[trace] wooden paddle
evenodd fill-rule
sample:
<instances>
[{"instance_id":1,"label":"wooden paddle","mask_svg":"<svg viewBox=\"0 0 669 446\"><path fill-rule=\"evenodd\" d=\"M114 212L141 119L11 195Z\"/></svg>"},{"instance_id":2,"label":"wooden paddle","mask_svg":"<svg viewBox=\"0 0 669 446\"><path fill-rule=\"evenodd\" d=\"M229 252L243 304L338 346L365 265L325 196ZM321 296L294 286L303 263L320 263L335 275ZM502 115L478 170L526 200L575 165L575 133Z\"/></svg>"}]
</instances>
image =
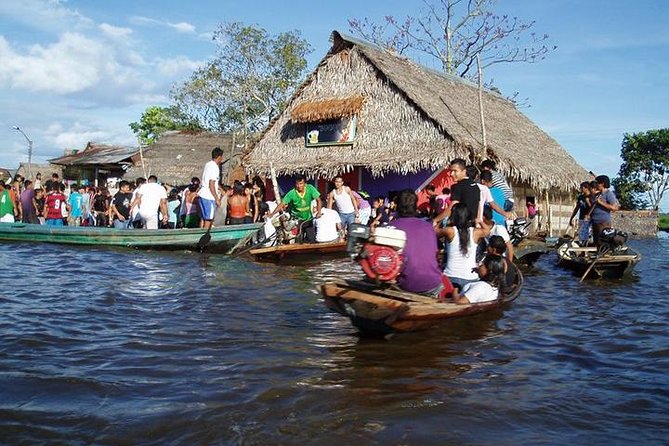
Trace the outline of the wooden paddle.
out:
<instances>
[{"instance_id":1,"label":"wooden paddle","mask_svg":"<svg viewBox=\"0 0 669 446\"><path fill-rule=\"evenodd\" d=\"M208 246L211 240L211 235L210 233L213 226L213 221L212 223L208 228L206 231L199 240L196 246L196 249L201 252Z\"/></svg>"},{"instance_id":2,"label":"wooden paddle","mask_svg":"<svg viewBox=\"0 0 669 446\"><path fill-rule=\"evenodd\" d=\"M600 251L582 276L579 282L583 282L583 281L590 272L594 266L603 256L605 254L608 252L608 249L601 249Z\"/></svg>"}]
</instances>

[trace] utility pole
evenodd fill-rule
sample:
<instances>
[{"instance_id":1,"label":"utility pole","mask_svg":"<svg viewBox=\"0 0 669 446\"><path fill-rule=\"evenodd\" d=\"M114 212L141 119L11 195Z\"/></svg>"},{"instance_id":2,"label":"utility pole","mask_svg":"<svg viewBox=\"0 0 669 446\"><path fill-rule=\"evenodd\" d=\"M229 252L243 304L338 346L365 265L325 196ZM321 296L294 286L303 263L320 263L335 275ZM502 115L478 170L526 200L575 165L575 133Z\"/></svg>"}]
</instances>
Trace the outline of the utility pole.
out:
<instances>
[{"instance_id":1,"label":"utility pole","mask_svg":"<svg viewBox=\"0 0 669 446\"><path fill-rule=\"evenodd\" d=\"M19 126L14 126L13 129L21 133L24 137L28 143L28 171L27 178L31 180L32 180L32 174L31 170L32 166L32 160L33 142L25 133Z\"/></svg>"}]
</instances>

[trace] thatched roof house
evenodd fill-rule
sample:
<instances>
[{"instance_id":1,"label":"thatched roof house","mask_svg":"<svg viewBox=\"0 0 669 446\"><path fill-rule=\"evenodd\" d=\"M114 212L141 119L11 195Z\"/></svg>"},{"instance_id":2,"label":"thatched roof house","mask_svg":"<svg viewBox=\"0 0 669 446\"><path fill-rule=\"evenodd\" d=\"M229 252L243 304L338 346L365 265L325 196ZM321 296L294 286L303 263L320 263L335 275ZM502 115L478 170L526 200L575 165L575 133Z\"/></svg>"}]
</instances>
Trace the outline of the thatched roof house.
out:
<instances>
[{"instance_id":1,"label":"thatched roof house","mask_svg":"<svg viewBox=\"0 0 669 446\"><path fill-rule=\"evenodd\" d=\"M284 112L270 123L244 161L249 171L267 174L272 162L278 174L289 175L303 172L313 178L351 171L355 167L365 168L374 176L442 170L455 156L476 161L486 157L496 160L499 170L515 182L526 184L538 191L551 189L574 190L588 174L558 143L517 110L511 102L491 91L483 91L483 104L487 142L487 155L483 157L481 121L477 87L463 79L438 72L367 43L334 31L332 35L333 47L295 94ZM356 120L355 136L348 145L306 146L308 123L351 118Z\"/></svg>"},{"instance_id":2,"label":"thatched roof house","mask_svg":"<svg viewBox=\"0 0 669 446\"><path fill-rule=\"evenodd\" d=\"M0 181L2 181L4 182L9 179L12 178L12 174L10 170L5 168L0 168Z\"/></svg>"},{"instance_id":3,"label":"thatched roof house","mask_svg":"<svg viewBox=\"0 0 669 446\"><path fill-rule=\"evenodd\" d=\"M42 182L51 178L52 173L57 173L61 178L63 173L63 168L59 165L48 163L39 163L41 164L32 163L31 169L33 180L37 173L41 173L42 178ZM24 178L28 178L28 163L21 162L16 172L18 174L24 177Z\"/></svg>"},{"instance_id":4,"label":"thatched roof house","mask_svg":"<svg viewBox=\"0 0 669 446\"><path fill-rule=\"evenodd\" d=\"M204 166L210 160L213 148L220 147L224 153L224 162L222 166L222 178L224 182L231 180L243 178L244 174L243 170L239 168L239 158L243 150L243 144L233 143L232 135L216 133L187 131L170 131L161 135L153 145L143 151L144 167L142 167L142 161L138 155L133 158L134 166L125 173L124 179L133 181L138 177L156 175L161 182L173 185L180 185L187 184L192 177L201 177Z\"/></svg>"}]
</instances>

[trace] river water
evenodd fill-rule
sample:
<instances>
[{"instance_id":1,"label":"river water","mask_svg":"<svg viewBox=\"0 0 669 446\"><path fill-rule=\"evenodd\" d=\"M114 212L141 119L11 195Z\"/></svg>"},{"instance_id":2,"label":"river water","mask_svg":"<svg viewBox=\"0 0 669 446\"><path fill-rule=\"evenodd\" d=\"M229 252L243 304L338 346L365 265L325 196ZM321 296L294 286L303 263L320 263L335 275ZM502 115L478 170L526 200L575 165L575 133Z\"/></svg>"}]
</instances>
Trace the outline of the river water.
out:
<instances>
[{"instance_id":1,"label":"river water","mask_svg":"<svg viewBox=\"0 0 669 446\"><path fill-rule=\"evenodd\" d=\"M357 272L357 268L346 261L327 261L315 266L280 266L254 263L250 259L188 253L139 252L24 244L1 244L2 286L0 297L0 444L300 444L331 445L354 444L410 445L479 444L665 444L669 443L669 238L631 242L644 256L633 277L622 281L578 283L578 278L554 266L555 257L544 256L527 279L522 295L507 309L448 323L430 331L379 339L360 338L347 319L327 311L315 288L326 279Z\"/></svg>"}]
</instances>

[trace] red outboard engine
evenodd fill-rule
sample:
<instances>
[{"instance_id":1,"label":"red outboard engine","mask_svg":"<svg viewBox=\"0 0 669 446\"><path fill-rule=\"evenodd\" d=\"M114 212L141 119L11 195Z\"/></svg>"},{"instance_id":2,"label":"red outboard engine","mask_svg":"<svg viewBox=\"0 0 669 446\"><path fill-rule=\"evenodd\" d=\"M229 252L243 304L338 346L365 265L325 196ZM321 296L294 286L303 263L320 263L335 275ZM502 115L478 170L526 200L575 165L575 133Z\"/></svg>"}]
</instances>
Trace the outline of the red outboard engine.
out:
<instances>
[{"instance_id":1,"label":"red outboard engine","mask_svg":"<svg viewBox=\"0 0 669 446\"><path fill-rule=\"evenodd\" d=\"M403 231L390 227L382 227L376 228L374 236L370 238L370 230L366 226L354 224L349 230L347 249L356 259L369 279L378 282L390 282L396 279L402 270L403 264L403 257L401 253L406 241L406 235Z\"/></svg>"}]
</instances>

